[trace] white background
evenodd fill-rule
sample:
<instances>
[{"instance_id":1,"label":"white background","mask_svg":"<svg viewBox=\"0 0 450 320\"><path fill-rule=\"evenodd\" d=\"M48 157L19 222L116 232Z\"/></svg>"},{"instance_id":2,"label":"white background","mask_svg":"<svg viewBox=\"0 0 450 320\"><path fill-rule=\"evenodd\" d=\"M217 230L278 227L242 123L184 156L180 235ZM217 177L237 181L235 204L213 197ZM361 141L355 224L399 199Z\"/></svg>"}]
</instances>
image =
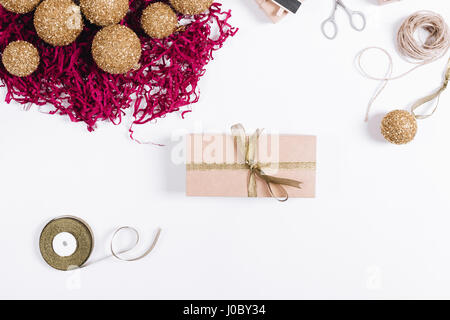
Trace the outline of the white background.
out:
<instances>
[{"instance_id":1,"label":"white background","mask_svg":"<svg viewBox=\"0 0 450 320\"><path fill-rule=\"evenodd\" d=\"M0 298L77 298L215 299L382 298L450 298L450 144L450 91L443 94L440 108L434 117L419 122L419 132L414 142L406 146L396 146L383 142L378 132L380 115L396 108L405 108L440 85L446 58L425 67L405 78L391 83L375 105L369 125L363 121L366 104L378 83L363 78L355 69L353 62L356 52L368 46L379 45L391 51L395 59L395 74L411 67L397 56L394 45L395 33L404 18L419 9L434 10L449 19L450 6L447 0L408 0L379 7L374 0L346 0L348 7L363 11L367 16L367 28L362 34L352 30L343 11L338 12L339 36L334 42L323 38L319 25L330 13L333 0L308 0L296 16L289 16L280 24L272 25L252 0L224 0L224 7L234 10L232 23L241 29L216 55L201 83L202 99L184 121L177 114L136 129L138 138L169 145L165 147L137 144L127 137L129 121L119 127L103 122L95 133L88 133L84 125L71 123L67 118L42 114L34 108L27 113L16 103L0 103ZM286 204L269 199L186 198L184 168L171 163L172 134L192 131L225 132L236 122L242 122L249 132L259 127L283 133L313 134L318 136L318 174L316 199L290 199ZM106 255L112 231L121 225L133 225L141 231L145 245L151 241L158 226L164 230L153 254L141 261L130 263L107 259L75 272L59 272L48 267L39 255L38 240L41 229L50 218L70 213L85 219L94 230L96 239L93 261ZM383 75L386 60L376 54L369 54L365 60L371 69ZM3 88L0 93L3 102L5 93Z\"/></svg>"}]
</instances>

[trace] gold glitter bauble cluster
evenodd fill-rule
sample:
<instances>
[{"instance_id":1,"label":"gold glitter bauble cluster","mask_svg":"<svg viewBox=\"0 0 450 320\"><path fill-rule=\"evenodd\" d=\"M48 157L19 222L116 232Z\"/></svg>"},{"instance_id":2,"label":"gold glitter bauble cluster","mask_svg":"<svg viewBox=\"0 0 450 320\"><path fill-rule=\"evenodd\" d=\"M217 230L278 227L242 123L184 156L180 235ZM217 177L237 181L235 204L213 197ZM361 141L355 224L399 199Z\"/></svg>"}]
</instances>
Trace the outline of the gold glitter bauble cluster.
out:
<instances>
[{"instance_id":1,"label":"gold glitter bauble cluster","mask_svg":"<svg viewBox=\"0 0 450 320\"><path fill-rule=\"evenodd\" d=\"M82 12L91 23L101 26L107 26L119 23L126 15L129 9L129 0L80 0L80 5Z\"/></svg>"},{"instance_id":2,"label":"gold glitter bauble cluster","mask_svg":"<svg viewBox=\"0 0 450 320\"><path fill-rule=\"evenodd\" d=\"M178 12L187 15L194 15L202 13L208 10L211 6L213 2L213 0L170 0L170 2L174 9Z\"/></svg>"},{"instance_id":3,"label":"gold glitter bauble cluster","mask_svg":"<svg viewBox=\"0 0 450 320\"><path fill-rule=\"evenodd\" d=\"M39 65L40 59L38 51L35 46L28 42L24 41L16 41L8 44L2 54L2 62L7 71L14 76L23 77L27 76L31 74L37 69Z\"/></svg>"},{"instance_id":4,"label":"gold glitter bauble cluster","mask_svg":"<svg viewBox=\"0 0 450 320\"><path fill-rule=\"evenodd\" d=\"M38 5L41 0L0 0L0 4L8 11L20 14L24 14L30 12Z\"/></svg>"},{"instance_id":5,"label":"gold glitter bauble cluster","mask_svg":"<svg viewBox=\"0 0 450 320\"><path fill-rule=\"evenodd\" d=\"M74 42L83 29L83 24L80 9L75 3L70 0L45 0L37 8L34 15L34 26L39 37L46 42L54 46L64 46Z\"/></svg>"},{"instance_id":6,"label":"gold glitter bauble cluster","mask_svg":"<svg viewBox=\"0 0 450 320\"><path fill-rule=\"evenodd\" d=\"M143 12L141 20L141 25L144 30L150 37L160 39L165 38L169 36L174 33L177 27L178 21L177 15L170 7L170 6L161 2L157 2L149 5Z\"/></svg>"},{"instance_id":7,"label":"gold glitter bauble cluster","mask_svg":"<svg viewBox=\"0 0 450 320\"><path fill-rule=\"evenodd\" d=\"M405 144L413 140L416 134L417 130L417 122L414 116L410 113L404 110L396 110L387 114L383 119L381 125L381 131L386 140L392 143L397 144Z\"/></svg>"},{"instance_id":8,"label":"gold glitter bauble cluster","mask_svg":"<svg viewBox=\"0 0 450 320\"><path fill-rule=\"evenodd\" d=\"M113 74L121 74L126 73L138 66L141 55L141 44L137 35L128 27L121 25L113 25L104 28L95 35L92 46L92 55L97 65L104 71Z\"/></svg>"},{"instance_id":9,"label":"gold glitter bauble cluster","mask_svg":"<svg viewBox=\"0 0 450 320\"><path fill-rule=\"evenodd\" d=\"M81 11L91 23L104 27L95 36L92 45L92 55L99 68L106 72L113 74L121 74L126 73L138 66L141 55L141 43L136 33L126 26L117 25L126 15L129 9L129 0L80 0L81 9L71 0L45 0L38 6L40 0L0 0L0 4L7 10L17 13L27 13L31 11L37 6L34 16L34 26L39 37L45 42L54 46L65 46L73 43L82 31L84 26ZM208 11L214 0L169 0L175 11L167 4L160 2L151 3L143 12L141 22L143 30L152 38L162 39L171 35L177 30L178 18L176 12L187 15L195 15ZM30 74L36 70L40 60L37 48L26 42L20 41L11 43L4 52L2 60L5 67L11 74L22 77Z\"/></svg>"}]
</instances>

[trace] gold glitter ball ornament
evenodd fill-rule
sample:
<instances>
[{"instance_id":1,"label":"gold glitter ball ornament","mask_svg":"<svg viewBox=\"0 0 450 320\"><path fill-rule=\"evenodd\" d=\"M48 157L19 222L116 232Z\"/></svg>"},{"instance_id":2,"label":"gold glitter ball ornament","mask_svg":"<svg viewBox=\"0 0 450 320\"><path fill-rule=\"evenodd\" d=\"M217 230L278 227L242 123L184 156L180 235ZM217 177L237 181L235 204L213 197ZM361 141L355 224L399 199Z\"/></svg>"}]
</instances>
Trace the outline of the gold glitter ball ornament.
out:
<instances>
[{"instance_id":1,"label":"gold glitter ball ornament","mask_svg":"<svg viewBox=\"0 0 450 320\"><path fill-rule=\"evenodd\" d=\"M34 15L34 26L39 37L44 41L54 46L64 46L74 42L83 29L83 25L80 7L70 0L45 0L37 8Z\"/></svg>"},{"instance_id":2,"label":"gold glitter ball ornament","mask_svg":"<svg viewBox=\"0 0 450 320\"><path fill-rule=\"evenodd\" d=\"M171 9L169 5L161 2L157 2L149 5L143 12L141 20L141 25L144 30L150 37L155 38L162 39L169 36L174 33L177 27L178 21L176 13Z\"/></svg>"},{"instance_id":3,"label":"gold glitter ball ornament","mask_svg":"<svg viewBox=\"0 0 450 320\"><path fill-rule=\"evenodd\" d=\"M128 72L138 66L141 55L141 44L137 35L128 27L121 25L113 25L101 29L95 36L92 45L92 54L95 61L99 68L106 72L113 74L123 74Z\"/></svg>"},{"instance_id":4,"label":"gold glitter ball ornament","mask_svg":"<svg viewBox=\"0 0 450 320\"><path fill-rule=\"evenodd\" d=\"M2 54L2 62L7 71L14 76L23 77L27 76L33 73L38 68L40 60L39 53L35 46L28 42L24 41L16 41L8 44Z\"/></svg>"},{"instance_id":5,"label":"gold glitter ball ornament","mask_svg":"<svg viewBox=\"0 0 450 320\"><path fill-rule=\"evenodd\" d=\"M413 140L416 134L417 130L417 122L414 116L410 112L403 110L395 110L388 113L383 119L381 125L381 131L386 140L392 143L397 144L404 144L408 143Z\"/></svg>"},{"instance_id":6,"label":"gold glitter ball ornament","mask_svg":"<svg viewBox=\"0 0 450 320\"><path fill-rule=\"evenodd\" d=\"M24 14L30 12L38 5L41 0L0 0L0 4L8 11L20 14Z\"/></svg>"},{"instance_id":7,"label":"gold glitter ball ornament","mask_svg":"<svg viewBox=\"0 0 450 320\"><path fill-rule=\"evenodd\" d=\"M194 15L203 13L208 10L211 6L213 2L213 0L170 0L170 2L174 9L178 12L187 15Z\"/></svg>"},{"instance_id":8,"label":"gold glitter ball ornament","mask_svg":"<svg viewBox=\"0 0 450 320\"><path fill-rule=\"evenodd\" d=\"M123 19L127 13L129 9L129 0L80 0L80 5L82 12L91 23L101 26L107 26L119 23Z\"/></svg>"}]
</instances>

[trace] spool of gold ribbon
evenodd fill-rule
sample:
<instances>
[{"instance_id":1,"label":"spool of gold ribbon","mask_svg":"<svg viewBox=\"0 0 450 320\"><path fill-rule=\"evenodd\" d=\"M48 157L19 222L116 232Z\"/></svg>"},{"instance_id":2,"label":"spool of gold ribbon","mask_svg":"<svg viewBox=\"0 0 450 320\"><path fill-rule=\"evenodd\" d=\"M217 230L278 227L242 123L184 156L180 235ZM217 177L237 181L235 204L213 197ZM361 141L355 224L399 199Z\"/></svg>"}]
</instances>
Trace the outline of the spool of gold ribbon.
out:
<instances>
[{"instance_id":1,"label":"spool of gold ribbon","mask_svg":"<svg viewBox=\"0 0 450 320\"><path fill-rule=\"evenodd\" d=\"M94 239L92 231L88 224L79 218L68 216L63 217L52 220L44 227L39 240L40 251L45 261L52 267L56 269L65 271L81 267L89 258L92 252L94 244ZM77 247L75 251L72 255L64 257L57 254L53 247L53 239L59 234L65 232L69 233L75 237L77 243Z\"/></svg>"},{"instance_id":2,"label":"spool of gold ribbon","mask_svg":"<svg viewBox=\"0 0 450 320\"><path fill-rule=\"evenodd\" d=\"M85 266L94 248L94 238L92 230L86 222L79 218L72 216L64 216L52 220L44 227L41 233L39 243L40 251L43 258L50 266L56 269L64 271L71 270ZM138 245L140 237L138 231L134 228L126 226L118 228L113 234L110 246L111 254L116 258L123 261L136 261L142 259L152 252L158 241L162 229L158 229L152 244L142 255L132 258L125 258L120 255L131 251ZM62 233L69 233L76 239L76 249L70 256L60 256L55 250L53 244L55 237ZM136 241L132 247L128 249L119 252L115 250L113 244L115 239L119 232L124 230L129 230L135 233L136 237Z\"/></svg>"}]
</instances>

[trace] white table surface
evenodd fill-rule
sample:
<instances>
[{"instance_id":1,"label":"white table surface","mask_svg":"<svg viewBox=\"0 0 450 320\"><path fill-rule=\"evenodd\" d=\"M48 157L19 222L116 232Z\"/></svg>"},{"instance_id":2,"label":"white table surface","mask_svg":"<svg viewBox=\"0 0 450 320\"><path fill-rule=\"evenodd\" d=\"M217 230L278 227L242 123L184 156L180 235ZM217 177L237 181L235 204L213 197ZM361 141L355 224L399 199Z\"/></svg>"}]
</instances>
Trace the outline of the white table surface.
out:
<instances>
[{"instance_id":1,"label":"white table surface","mask_svg":"<svg viewBox=\"0 0 450 320\"><path fill-rule=\"evenodd\" d=\"M19 104L0 102L0 200L1 228L0 298L102 298L190 299L409 298L450 298L450 125L450 91L443 94L440 108L434 117L419 122L419 132L414 142L406 146L395 146L382 141L377 128L381 115L395 108L403 108L440 86L445 58L389 85L375 105L369 125L363 121L366 103L378 83L361 77L352 64L356 53L367 46L383 46L394 54L396 73L411 67L399 58L394 47L395 32L405 17L419 9L430 9L450 18L450 4L445 0L408 0L380 7L375 0L346 0L348 7L363 11L367 16L367 28L362 34L352 30L343 11L338 12L339 35L335 41L324 40L319 25L330 13L332 0L308 0L296 16L290 16L278 25L272 25L252 0L224 0L224 6L233 10L232 23L241 29L216 55L201 83L202 98L184 121L177 115L137 128L137 138L168 144L164 147L137 144L127 137L129 121L119 127L103 122L95 133L89 133L83 124L71 123L67 118L42 114L35 107L26 113ZM171 154L177 135L192 131L225 132L236 122L242 122L250 132L259 127L286 133L318 135L317 199L292 199L285 204L269 199L186 198L184 167L173 164ZM86 220L94 230L96 241L93 260L107 255L111 232L121 225L133 225L141 231L144 243L149 244L158 226L164 229L160 241L151 256L137 262L125 263L111 258L74 272L59 272L46 265L38 252L38 237L47 220L64 214L76 215ZM367 59L371 69L383 73L386 60L372 53ZM6 91L2 88L0 95L3 102Z\"/></svg>"}]
</instances>

